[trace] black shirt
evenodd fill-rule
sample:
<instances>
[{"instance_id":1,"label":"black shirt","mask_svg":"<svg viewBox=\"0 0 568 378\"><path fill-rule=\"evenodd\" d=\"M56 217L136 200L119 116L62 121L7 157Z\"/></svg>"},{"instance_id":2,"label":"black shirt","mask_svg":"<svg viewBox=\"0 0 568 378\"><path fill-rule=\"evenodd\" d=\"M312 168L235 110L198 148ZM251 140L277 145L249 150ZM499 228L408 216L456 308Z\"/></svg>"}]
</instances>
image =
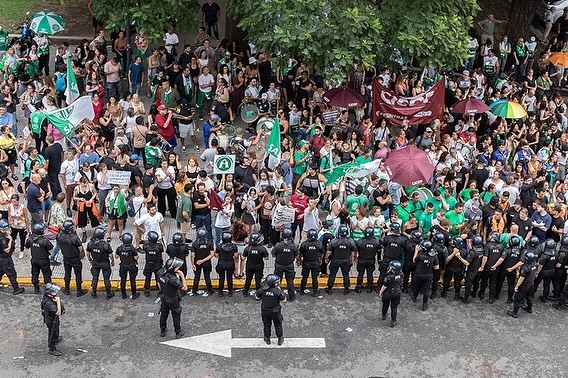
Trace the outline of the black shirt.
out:
<instances>
[{"instance_id":1,"label":"black shirt","mask_svg":"<svg viewBox=\"0 0 568 378\"><path fill-rule=\"evenodd\" d=\"M55 177L59 174L60 170L63 160L62 155L63 151L62 147L59 143L55 143L50 146L46 147L43 153L44 158L48 161L48 165L47 172L49 176Z\"/></svg>"},{"instance_id":2,"label":"black shirt","mask_svg":"<svg viewBox=\"0 0 568 378\"><path fill-rule=\"evenodd\" d=\"M519 288L531 287L534 284L537 267L537 265L535 264L524 264L520 269L520 277L524 277L524 279Z\"/></svg>"},{"instance_id":3,"label":"black shirt","mask_svg":"<svg viewBox=\"0 0 568 378\"><path fill-rule=\"evenodd\" d=\"M87 245L86 250L90 253L93 260L93 264L97 263L98 264L110 264L109 257L113 253L111 247L109 243L103 240L91 239Z\"/></svg>"},{"instance_id":4,"label":"black shirt","mask_svg":"<svg viewBox=\"0 0 568 378\"><path fill-rule=\"evenodd\" d=\"M373 237L368 238L363 238L356 242L358 253L358 260L364 262L374 262L379 250L380 246L379 242Z\"/></svg>"},{"instance_id":5,"label":"black shirt","mask_svg":"<svg viewBox=\"0 0 568 378\"><path fill-rule=\"evenodd\" d=\"M161 267L163 264L162 256L163 248L162 244L157 243L145 242L142 248L146 256L146 267Z\"/></svg>"},{"instance_id":6,"label":"black shirt","mask_svg":"<svg viewBox=\"0 0 568 378\"><path fill-rule=\"evenodd\" d=\"M271 312L279 312L281 309L280 301L285 299L285 295L283 291L278 287L274 287L270 288L264 283L259 290L254 295L262 300L261 307L262 311Z\"/></svg>"},{"instance_id":7,"label":"black shirt","mask_svg":"<svg viewBox=\"0 0 568 378\"><path fill-rule=\"evenodd\" d=\"M127 245L121 245L117 248L116 253L120 259L120 265L126 267L131 267L136 265L136 261L134 257L138 256L137 249L131 245L125 246Z\"/></svg>"},{"instance_id":8,"label":"black shirt","mask_svg":"<svg viewBox=\"0 0 568 378\"><path fill-rule=\"evenodd\" d=\"M75 259L79 259L80 255L80 248L82 244L80 239L76 233L69 233L61 231L57 237L57 242L58 242L65 261Z\"/></svg>"},{"instance_id":9,"label":"black shirt","mask_svg":"<svg viewBox=\"0 0 568 378\"><path fill-rule=\"evenodd\" d=\"M238 252L236 244L232 243L221 243L217 249L218 257L217 267L229 270L234 270L234 257Z\"/></svg>"},{"instance_id":10,"label":"black shirt","mask_svg":"<svg viewBox=\"0 0 568 378\"><path fill-rule=\"evenodd\" d=\"M205 258L210 255L211 251L214 249L213 244L212 242L207 240L208 239L198 239L191 244L191 252L195 254L195 261L204 259ZM210 263L210 260L206 261Z\"/></svg>"},{"instance_id":11,"label":"black shirt","mask_svg":"<svg viewBox=\"0 0 568 378\"><path fill-rule=\"evenodd\" d=\"M331 261L344 262L350 261L349 260L352 252L355 252L357 247L352 239L343 237L332 240L328 245L327 250L331 252Z\"/></svg>"},{"instance_id":12,"label":"black shirt","mask_svg":"<svg viewBox=\"0 0 568 378\"><path fill-rule=\"evenodd\" d=\"M398 274L390 273L386 275L382 286L386 286L386 288L382 295L392 297L396 297L400 296L401 292L400 290L404 279L404 274L402 273Z\"/></svg>"},{"instance_id":13,"label":"black shirt","mask_svg":"<svg viewBox=\"0 0 568 378\"><path fill-rule=\"evenodd\" d=\"M264 258L268 257L268 253L267 249L263 246L256 246L248 245L244 250L243 257L247 258L246 262L246 266L249 267L253 266L256 267L264 267Z\"/></svg>"},{"instance_id":14,"label":"black shirt","mask_svg":"<svg viewBox=\"0 0 568 378\"><path fill-rule=\"evenodd\" d=\"M502 244L494 242L490 242L486 244L484 251L484 255L487 259L485 266L485 271L489 271L491 268L498 260L501 256L503 249Z\"/></svg>"},{"instance_id":15,"label":"black shirt","mask_svg":"<svg viewBox=\"0 0 568 378\"><path fill-rule=\"evenodd\" d=\"M27 239L25 243L25 248L31 248L31 252L32 262L47 262L50 256L50 252L53 248L53 246L49 240L43 236L37 236L33 235Z\"/></svg>"},{"instance_id":16,"label":"black shirt","mask_svg":"<svg viewBox=\"0 0 568 378\"><path fill-rule=\"evenodd\" d=\"M303 258L303 262L306 263L315 262L319 262L321 257L325 252L325 250L321 242L317 241L306 241L301 244L299 248L299 253Z\"/></svg>"},{"instance_id":17,"label":"black shirt","mask_svg":"<svg viewBox=\"0 0 568 378\"><path fill-rule=\"evenodd\" d=\"M209 195L205 192L204 194L199 193L199 191L195 191L192 195L193 211L193 215L205 215L210 214L211 210L209 207L206 207L198 209L195 205L198 204L202 205L207 203L205 197Z\"/></svg>"},{"instance_id":18,"label":"black shirt","mask_svg":"<svg viewBox=\"0 0 568 378\"><path fill-rule=\"evenodd\" d=\"M429 277L433 277L433 267L438 265L438 256L430 256L425 253L419 253L416 257L416 270L415 272L416 276Z\"/></svg>"},{"instance_id":19,"label":"black shirt","mask_svg":"<svg viewBox=\"0 0 568 378\"><path fill-rule=\"evenodd\" d=\"M299 253L298 248L293 242L282 241L277 243L272 250L272 255L275 256L275 263L284 266L288 266L292 264Z\"/></svg>"},{"instance_id":20,"label":"black shirt","mask_svg":"<svg viewBox=\"0 0 568 378\"><path fill-rule=\"evenodd\" d=\"M513 223L517 225L518 225L519 229L518 233L525 241L528 234L532 229L532 223L530 218L525 219L527 220L522 220L518 217L517 217L513 219Z\"/></svg>"}]
</instances>

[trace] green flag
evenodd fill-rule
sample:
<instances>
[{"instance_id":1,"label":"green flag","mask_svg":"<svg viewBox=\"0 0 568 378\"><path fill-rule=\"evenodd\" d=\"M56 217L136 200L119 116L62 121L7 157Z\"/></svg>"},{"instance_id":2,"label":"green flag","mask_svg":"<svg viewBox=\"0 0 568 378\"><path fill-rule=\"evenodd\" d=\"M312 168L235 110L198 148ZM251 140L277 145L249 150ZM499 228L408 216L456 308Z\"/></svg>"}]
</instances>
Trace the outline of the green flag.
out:
<instances>
[{"instance_id":1,"label":"green flag","mask_svg":"<svg viewBox=\"0 0 568 378\"><path fill-rule=\"evenodd\" d=\"M280 162L281 158L281 149L280 128L279 119L280 118L276 117L268 140L266 149L268 156L268 168L272 170L277 167Z\"/></svg>"},{"instance_id":2,"label":"green flag","mask_svg":"<svg viewBox=\"0 0 568 378\"><path fill-rule=\"evenodd\" d=\"M41 126L44 120L47 116L46 114L42 113L36 111L36 112L31 113L30 118L32 133L33 133L40 135L41 133Z\"/></svg>"},{"instance_id":3,"label":"green flag","mask_svg":"<svg viewBox=\"0 0 568 378\"><path fill-rule=\"evenodd\" d=\"M67 82L65 93L66 99L66 103L69 105L75 101L79 96L79 91L75 75L71 65L71 59L68 53L66 58L67 72L66 76Z\"/></svg>"},{"instance_id":4,"label":"green flag","mask_svg":"<svg viewBox=\"0 0 568 378\"><path fill-rule=\"evenodd\" d=\"M331 185L339 181L346 176L352 178L358 178L366 176L372 173L377 172L381 161L380 159L377 159L363 164L359 163L347 163L334 167L329 176L326 186Z\"/></svg>"}]
</instances>

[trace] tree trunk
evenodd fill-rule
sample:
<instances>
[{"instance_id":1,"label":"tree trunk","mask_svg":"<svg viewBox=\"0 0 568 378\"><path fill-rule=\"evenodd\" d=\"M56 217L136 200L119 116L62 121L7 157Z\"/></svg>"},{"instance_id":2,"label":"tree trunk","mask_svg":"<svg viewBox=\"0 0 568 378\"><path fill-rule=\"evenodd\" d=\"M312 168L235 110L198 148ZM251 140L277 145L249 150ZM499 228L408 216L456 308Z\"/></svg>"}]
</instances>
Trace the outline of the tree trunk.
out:
<instances>
[{"instance_id":1,"label":"tree trunk","mask_svg":"<svg viewBox=\"0 0 568 378\"><path fill-rule=\"evenodd\" d=\"M229 14L232 12L227 12L226 16L225 29L225 37L231 41L237 41L239 45L244 43L243 42L247 37L247 33L241 29L237 26L239 21L235 19L233 15Z\"/></svg>"},{"instance_id":2,"label":"tree trunk","mask_svg":"<svg viewBox=\"0 0 568 378\"><path fill-rule=\"evenodd\" d=\"M530 30L531 24L535 13L539 5L539 1L531 0L512 0L510 9L509 18L506 29L506 33L511 44L515 43L519 37L523 37L527 41L530 37L531 32Z\"/></svg>"}]
</instances>

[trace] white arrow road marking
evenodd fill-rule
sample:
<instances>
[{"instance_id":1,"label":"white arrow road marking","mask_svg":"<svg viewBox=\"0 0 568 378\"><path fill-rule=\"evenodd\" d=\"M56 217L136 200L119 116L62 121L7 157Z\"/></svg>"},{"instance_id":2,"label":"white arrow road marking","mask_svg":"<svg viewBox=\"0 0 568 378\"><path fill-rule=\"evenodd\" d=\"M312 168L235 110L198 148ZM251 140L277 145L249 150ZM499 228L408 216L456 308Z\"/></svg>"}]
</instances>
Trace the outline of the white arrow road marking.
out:
<instances>
[{"instance_id":1,"label":"white arrow road marking","mask_svg":"<svg viewBox=\"0 0 568 378\"><path fill-rule=\"evenodd\" d=\"M215 332L202 335L193 336L171 341L161 342L163 344L175 347L191 350L227 357L232 357L232 348L326 348L325 338L285 338L283 345L277 346L275 338L272 345L267 345L262 338L232 338L232 329L223 331Z\"/></svg>"}]
</instances>

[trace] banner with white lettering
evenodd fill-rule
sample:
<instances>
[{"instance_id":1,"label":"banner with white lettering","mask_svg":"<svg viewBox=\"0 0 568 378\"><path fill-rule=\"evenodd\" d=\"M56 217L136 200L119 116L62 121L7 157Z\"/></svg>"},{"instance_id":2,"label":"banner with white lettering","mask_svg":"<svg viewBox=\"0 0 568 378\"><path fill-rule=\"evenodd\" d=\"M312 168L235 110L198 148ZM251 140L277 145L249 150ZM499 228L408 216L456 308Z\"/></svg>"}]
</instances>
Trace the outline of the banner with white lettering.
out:
<instances>
[{"instance_id":1,"label":"banner with white lettering","mask_svg":"<svg viewBox=\"0 0 568 378\"><path fill-rule=\"evenodd\" d=\"M284 206L280 204L277 204L272 221L272 226L277 226L285 224L293 223L294 221L295 209L292 207Z\"/></svg>"},{"instance_id":2,"label":"banner with white lettering","mask_svg":"<svg viewBox=\"0 0 568 378\"><path fill-rule=\"evenodd\" d=\"M130 171L126 171L108 170L106 174L106 182L111 185L116 184L116 185L125 186L130 185L131 172Z\"/></svg>"},{"instance_id":3,"label":"banner with white lettering","mask_svg":"<svg viewBox=\"0 0 568 378\"><path fill-rule=\"evenodd\" d=\"M389 124L396 125L400 125L406 118L412 125L423 124L428 124L437 119L443 119L445 89L444 84L444 79L440 81L427 91L419 95L412 97L402 97L385 87L375 78L373 81L373 123L377 123L381 119L386 119Z\"/></svg>"}]
</instances>

